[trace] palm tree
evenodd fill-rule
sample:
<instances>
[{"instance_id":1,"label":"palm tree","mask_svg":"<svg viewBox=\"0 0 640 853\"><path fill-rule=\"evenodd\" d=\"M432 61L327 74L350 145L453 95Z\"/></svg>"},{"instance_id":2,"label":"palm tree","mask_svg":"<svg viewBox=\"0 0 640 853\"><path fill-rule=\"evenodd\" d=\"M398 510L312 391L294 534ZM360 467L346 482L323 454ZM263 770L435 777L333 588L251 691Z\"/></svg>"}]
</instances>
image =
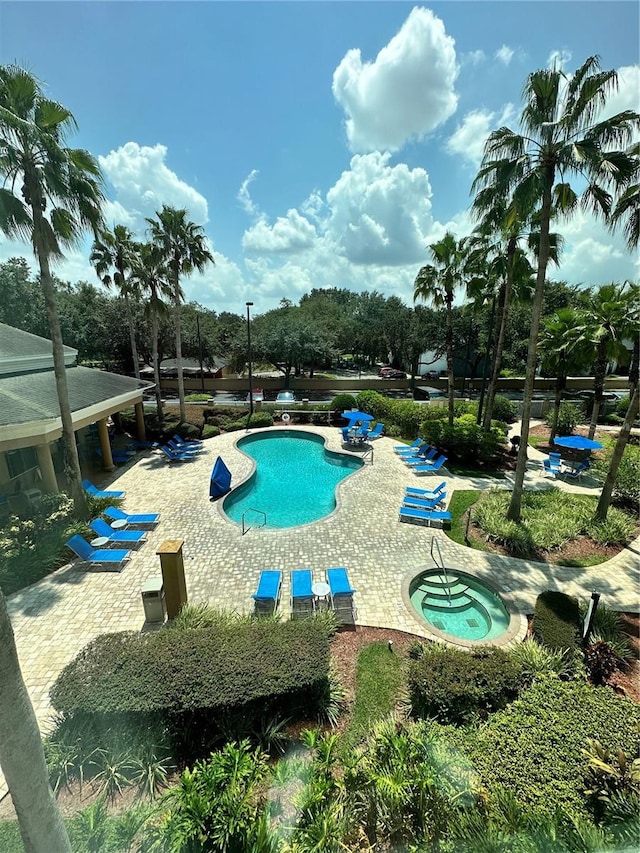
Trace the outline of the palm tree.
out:
<instances>
[{"instance_id":1,"label":"palm tree","mask_svg":"<svg viewBox=\"0 0 640 853\"><path fill-rule=\"evenodd\" d=\"M168 272L164 263L160 249L152 243L136 244L136 252L133 262L131 278L142 293L146 295L145 314L151 320L152 350L152 359L154 371L155 392L158 421L163 421L163 412L160 381L160 369L158 349L159 321L168 314L168 306L163 297L167 299L171 298L172 291L168 279Z\"/></svg>"},{"instance_id":2,"label":"palm tree","mask_svg":"<svg viewBox=\"0 0 640 853\"><path fill-rule=\"evenodd\" d=\"M2 66L0 70L0 176L5 183L0 192L0 231L11 237L18 237L31 242L39 264L41 283L52 342L55 381L60 410L66 475L74 502L76 514L81 518L88 517L88 508L84 492L68 396L63 346L50 261L62 256L62 246L75 245L85 227L95 232L101 224L102 178L98 163L87 151L65 147L66 135L77 126L73 114L62 105L43 96L39 83L31 74L16 66Z\"/></svg>"},{"instance_id":3,"label":"palm tree","mask_svg":"<svg viewBox=\"0 0 640 853\"><path fill-rule=\"evenodd\" d=\"M203 229L187 219L187 211L163 205L162 210L156 213L157 220L147 219L152 240L161 251L165 262L171 274L172 296L174 304L174 317L176 341L176 361L181 422L186 420L186 410L184 398L184 383L182 369L181 323L180 312L183 293L180 284L180 276L189 274L195 270L202 272L208 263L214 263L214 259L207 247Z\"/></svg>"},{"instance_id":4,"label":"palm tree","mask_svg":"<svg viewBox=\"0 0 640 853\"><path fill-rule=\"evenodd\" d=\"M452 306L457 288L462 286L464 271L464 241L457 241L452 233L447 232L442 240L429 245L433 264L422 267L418 273L414 285L414 302L421 299L432 304L434 308L446 307L446 349L448 384L448 424L453 425L454 413L453 337L452 314Z\"/></svg>"},{"instance_id":5,"label":"palm tree","mask_svg":"<svg viewBox=\"0 0 640 853\"><path fill-rule=\"evenodd\" d=\"M539 343L539 348L542 354L542 365L544 370L554 373L556 377L554 410L549 442L551 445L555 437L562 394L566 387L569 372L578 371L588 366L593 354L593 350L586 332L584 313L569 307L560 309L545 320Z\"/></svg>"},{"instance_id":6,"label":"palm tree","mask_svg":"<svg viewBox=\"0 0 640 853\"><path fill-rule=\"evenodd\" d=\"M633 288L627 289L629 283L625 282L622 286L611 284L602 286L590 299L586 314L591 327L590 334L596 349L594 372L594 398L590 421L589 438L594 436L604 392L604 384L608 366L610 361L626 356L627 352L622 340L633 335L633 326L631 318L635 303Z\"/></svg>"},{"instance_id":7,"label":"palm tree","mask_svg":"<svg viewBox=\"0 0 640 853\"><path fill-rule=\"evenodd\" d=\"M135 252L132 232L125 226L117 224L111 232L107 229L102 230L98 238L94 241L90 256L90 260L103 284L109 288L113 283L124 301L127 320L129 328L133 365L136 379L140 379L139 361L136 340L136 329L131 305L132 301L136 302L139 296L135 283L130 275L135 259ZM113 276L109 273L113 269Z\"/></svg>"},{"instance_id":8,"label":"palm tree","mask_svg":"<svg viewBox=\"0 0 640 853\"><path fill-rule=\"evenodd\" d=\"M522 134L503 127L491 133L486 144L482 164L473 185L474 191L491 187L497 196L503 196L525 220L539 210L540 230L537 277L531 320L531 331L524 388L520 446L508 519L520 521L523 485L526 467L529 426L537 356L537 348L550 246L550 223L554 213L570 217L580 203L609 221L612 203L610 188L625 191L637 173L637 157L623 150L640 124L639 114L629 110L599 122L595 118L617 85L616 71L601 72L598 56L588 58L570 79L559 69L542 69L528 75L523 94L525 104L520 119ZM568 181L573 176L587 184L580 198Z\"/></svg>"}]
</instances>

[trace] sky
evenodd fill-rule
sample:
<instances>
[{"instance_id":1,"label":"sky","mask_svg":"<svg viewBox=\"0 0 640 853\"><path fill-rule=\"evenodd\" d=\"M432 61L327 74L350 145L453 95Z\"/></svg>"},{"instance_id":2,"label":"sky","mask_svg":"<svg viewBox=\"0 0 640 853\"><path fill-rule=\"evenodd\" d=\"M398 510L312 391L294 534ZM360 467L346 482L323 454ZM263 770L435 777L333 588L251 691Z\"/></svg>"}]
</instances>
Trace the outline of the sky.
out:
<instances>
[{"instance_id":1,"label":"sky","mask_svg":"<svg viewBox=\"0 0 640 853\"><path fill-rule=\"evenodd\" d=\"M216 264L182 282L187 298L211 309L242 314L249 299L256 315L276 307L284 297L295 302L313 287L341 287L398 296L410 305L418 268L429 262L428 247L450 229L459 239L472 231L471 190L488 133L504 124L517 131L522 89L529 72L558 63L570 75L590 55L599 54L603 68L618 71L619 87L606 112L640 108L639 6L637 2L562 0L461 0L419 5L401 2L116 2L0 2L0 64L20 63L42 81L47 95L70 108L80 127L67 144L90 150L99 160L106 179L106 224L126 224L140 240L146 238L146 222L164 204L186 209L190 218L205 229ZM621 233L612 235L581 210L571 221L556 226L566 240L560 268L549 273L556 278L588 287L638 276L637 258L628 253ZM63 280L99 282L89 262L90 235L53 268ZM0 262L20 254L37 268L30 246L0 237Z\"/></svg>"}]
</instances>

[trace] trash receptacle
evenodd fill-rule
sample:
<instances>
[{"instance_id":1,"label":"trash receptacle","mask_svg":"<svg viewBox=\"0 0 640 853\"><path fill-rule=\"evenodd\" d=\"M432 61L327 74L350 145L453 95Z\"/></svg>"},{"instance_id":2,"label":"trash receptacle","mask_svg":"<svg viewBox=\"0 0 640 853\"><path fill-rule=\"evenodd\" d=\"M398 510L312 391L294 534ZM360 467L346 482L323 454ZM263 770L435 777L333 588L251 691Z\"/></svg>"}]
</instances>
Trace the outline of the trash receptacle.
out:
<instances>
[{"instance_id":1,"label":"trash receptacle","mask_svg":"<svg viewBox=\"0 0 640 853\"><path fill-rule=\"evenodd\" d=\"M166 617L165 595L164 593L163 578L159 576L148 580L143 584L141 592L146 622L164 622Z\"/></svg>"}]
</instances>

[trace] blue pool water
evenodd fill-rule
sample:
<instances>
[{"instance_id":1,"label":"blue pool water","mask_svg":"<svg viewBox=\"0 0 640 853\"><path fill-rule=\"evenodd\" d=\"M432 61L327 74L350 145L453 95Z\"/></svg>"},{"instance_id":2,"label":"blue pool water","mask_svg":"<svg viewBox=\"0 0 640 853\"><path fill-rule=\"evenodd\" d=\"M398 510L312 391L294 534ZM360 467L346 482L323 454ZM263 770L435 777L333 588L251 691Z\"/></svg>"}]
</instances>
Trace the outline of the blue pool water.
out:
<instances>
[{"instance_id":1,"label":"blue pool water","mask_svg":"<svg viewBox=\"0 0 640 853\"><path fill-rule=\"evenodd\" d=\"M409 592L412 604L418 613L435 628L453 637L465 640L490 640L496 638L509 627L510 617L502 601L498 595L478 580L465 574L457 574L454 570L448 569L445 577L441 569L421 573L412 581Z\"/></svg>"},{"instance_id":2,"label":"blue pool water","mask_svg":"<svg viewBox=\"0 0 640 853\"><path fill-rule=\"evenodd\" d=\"M362 461L358 458L326 450L323 439L316 435L285 430L279 430L248 436L239 440L236 446L256 461L256 468L249 480L233 491L225 499L222 507L230 519L239 523L245 510L257 510L266 514L266 526L272 528L284 528L313 522L331 513L336 507L335 491L339 482L362 466ZM257 513L247 513L245 520L251 526L261 526L263 519Z\"/></svg>"}]
</instances>

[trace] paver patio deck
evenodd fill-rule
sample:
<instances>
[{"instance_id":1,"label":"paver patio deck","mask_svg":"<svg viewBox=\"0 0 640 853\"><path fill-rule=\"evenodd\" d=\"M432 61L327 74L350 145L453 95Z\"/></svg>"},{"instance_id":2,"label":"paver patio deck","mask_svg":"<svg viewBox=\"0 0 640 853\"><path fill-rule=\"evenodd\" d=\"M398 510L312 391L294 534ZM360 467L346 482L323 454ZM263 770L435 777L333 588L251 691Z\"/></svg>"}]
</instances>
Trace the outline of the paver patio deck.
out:
<instances>
[{"instance_id":1,"label":"paver patio deck","mask_svg":"<svg viewBox=\"0 0 640 853\"><path fill-rule=\"evenodd\" d=\"M311 568L319 580L329 566L345 566L356 591L357 623L427 635L402 602L401 585L404 574L434 567L429 553L432 535L437 537L446 566L466 571L510 591L521 612L532 612L537 594L550 587L587 599L595 588L609 607L633 611L640 609L639 539L607 563L582 569L554 566L475 551L452 542L442 531L398 522L398 512L406 485L430 486L446 478L450 495L455 489L485 489L495 485L510 489L511 481L452 477L443 469L432 477L417 477L392 451L397 441L385 438L375 441L373 461L339 484L337 512L313 524L291 529L253 529L243 536L240 526L229 521L218 503L209 502L209 476L217 455L221 455L232 473L232 486L236 486L250 473L253 462L233 445L244 433L235 432L207 441L196 461L172 466L154 453L148 453L126 469L117 471L111 482L127 492L123 507L130 512L161 512L161 522L121 573L91 572L80 562L71 563L38 583L9 597L8 604L23 674L41 729L45 732L51 715L48 693L59 672L91 640L101 633L143 629L144 616L140 592L143 582L161 573L156 550L165 539L184 539L185 573L190 604L207 602L216 607L251 612L252 596L261 568L283 570L281 613L288 614L290 568ZM537 451L531 451L526 488L547 488L554 484L569 492L594 494L596 488L551 481L543 477ZM294 427L323 435L330 449L341 450L341 432L334 427Z\"/></svg>"}]
</instances>

